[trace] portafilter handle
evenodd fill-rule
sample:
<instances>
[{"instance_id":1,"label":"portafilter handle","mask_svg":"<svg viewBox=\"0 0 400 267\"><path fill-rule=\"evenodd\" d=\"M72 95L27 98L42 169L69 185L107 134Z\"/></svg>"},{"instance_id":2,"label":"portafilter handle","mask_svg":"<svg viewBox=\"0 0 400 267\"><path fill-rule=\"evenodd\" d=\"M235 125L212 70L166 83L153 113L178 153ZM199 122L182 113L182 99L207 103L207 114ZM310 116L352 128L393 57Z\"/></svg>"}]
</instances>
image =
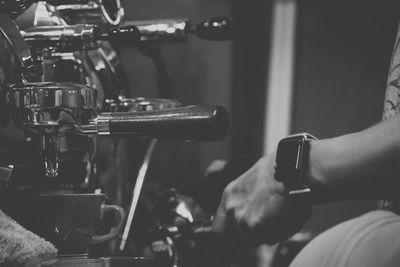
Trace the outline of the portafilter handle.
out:
<instances>
[{"instance_id":1,"label":"portafilter handle","mask_svg":"<svg viewBox=\"0 0 400 267\"><path fill-rule=\"evenodd\" d=\"M228 113L225 108L215 105L192 105L162 110L135 112L114 112L100 113L97 117L91 124L81 126L80 131L87 134L95 133L101 135L124 135L147 136L164 139L190 140L197 141L217 141L222 139L226 136L228 129Z\"/></svg>"}]
</instances>

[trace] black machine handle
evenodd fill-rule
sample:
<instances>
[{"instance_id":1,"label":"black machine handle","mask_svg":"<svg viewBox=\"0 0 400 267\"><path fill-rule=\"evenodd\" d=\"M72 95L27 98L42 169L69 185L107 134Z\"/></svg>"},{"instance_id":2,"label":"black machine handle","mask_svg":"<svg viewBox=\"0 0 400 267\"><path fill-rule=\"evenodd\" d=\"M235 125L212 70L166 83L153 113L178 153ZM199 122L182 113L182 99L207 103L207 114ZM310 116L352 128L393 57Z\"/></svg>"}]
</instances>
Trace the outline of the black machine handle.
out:
<instances>
[{"instance_id":1,"label":"black machine handle","mask_svg":"<svg viewBox=\"0 0 400 267\"><path fill-rule=\"evenodd\" d=\"M202 39L216 41L223 41L231 39L233 34L233 30L232 23L230 19L225 17L216 17L204 21L198 24L193 31L197 37Z\"/></svg>"},{"instance_id":2,"label":"black machine handle","mask_svg":"<svg viewBox=\"0 0 400 267\"><path fill-rule=\"evenodd\" d=\"M194 105L164 110L137 112L119 112L109 113L107 116L109 130L109 134L131 134L139 136L150 136L158 138L190 140L197 141L217 141L223 139L227 134L229 122L228 121L228 113L224 107L212 105Z\"/></svg>"},{"instance_id":3,"label":"black machine handle","mask_svg":"<svg viewBox=\"0 0 400 267\"><path fill-rule=\"evenodd\" d=\"M141 42L153 42L157 43L180 42L185 42L190 34L194 35L202 39L216 41L222 41L229 40L233 34L233 28L231 20L225 17L216 17L204 21L193 27L188 19L163 19L139 21L128 21L122 26L118 26L115 30L125 27L124 32L132 26L132 36L137 36L134 34L139 34L137 39Z\"/></svg>"}]
</instances>

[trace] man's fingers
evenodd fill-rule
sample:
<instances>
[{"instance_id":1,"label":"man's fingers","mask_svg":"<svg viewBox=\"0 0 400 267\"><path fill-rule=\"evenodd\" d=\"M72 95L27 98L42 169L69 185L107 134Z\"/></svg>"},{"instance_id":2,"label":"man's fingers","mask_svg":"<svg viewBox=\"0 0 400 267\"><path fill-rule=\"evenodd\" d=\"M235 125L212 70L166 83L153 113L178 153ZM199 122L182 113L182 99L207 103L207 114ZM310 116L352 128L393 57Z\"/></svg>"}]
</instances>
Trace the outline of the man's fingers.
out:
<instances>
[{"instance_id":1,"label":"man's fingers","mask_svg":"<svg viewBox=\"0 0 400 267\"><path fill-rule=\"evenodd\" d=\"M212 227L213 231L214 232L219 234L226 233L228 229L228 218L225 207L224 208L224 203L221 202L220 206L219 206L215 215L215 216Z\"/></svg>"}]
</instances>

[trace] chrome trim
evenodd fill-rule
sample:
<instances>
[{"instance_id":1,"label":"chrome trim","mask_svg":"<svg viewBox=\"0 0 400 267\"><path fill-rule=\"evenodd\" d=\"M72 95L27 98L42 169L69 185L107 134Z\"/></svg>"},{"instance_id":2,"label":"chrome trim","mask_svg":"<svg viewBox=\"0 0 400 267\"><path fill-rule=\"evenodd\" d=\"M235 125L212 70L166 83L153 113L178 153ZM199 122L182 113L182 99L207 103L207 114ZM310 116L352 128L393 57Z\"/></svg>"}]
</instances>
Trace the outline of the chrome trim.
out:
<instances>
[{"instance_id":1,"label":"chrome trim","mask_svg":"<svg viewBox=\"0 0 400 267\"><path fill-rule=\"evenodd\" d=\"M110 126L111 112L103 112L97 116L96 122L97 126L97 134L100 135L110 135Z\"/></svg>"},{"instance_id":2,"label":"chrome trim","mask_svg":"<svg viewBox=\"0 0 400 267\"><path fill-rule=\"evenodd\" d=\"M183 41L187 40L188 36L188 29L190 25L188 19L164 19L162 20L134 21L127 22L123 25L129 25L136 26L140 33L141 34L140 41L147 42L160 42L169 41L176 42Z\"/></svg>"},{"instance_id":3,"label":"chrome trim","mask_svg":"<svg viewBox=\"0 0 400 267\"><path fill-rule=\"evenodd\" d=\"M76 25L68 26L42 26L29 28L22 31L20 31L26 42L31 46L35 48L40 48L42 49L47 48L53 50L60 49L64 51L71 51L93 49L98 47L98 44L95 39L95 25L79 24Z\"/></svg>"},{"instance_id":4,"label":"chrome trim","mask_svg":"<svg viewBox=\"0 0 400 267\"><path fill-rule=\"evenodd\" d=\"M118 111L129 111L134 112L143 111L162 110L182 106L182 103L174 99L151 98L145 98L141 97L137 98L125 98L121 97L119 102L118 105Z\"/></svg>"},{"instance_id":5,"label":"chrome trim","mask_svg":"<svg viewBox=\"0 0 400 267\"><path fill-rule=\"evenodd\" d=\"M111 10L108 9L104 4L104 0L88 0L86 1L77 1L77 3L65 4L55 6L55 9L59 12L72 19L73 23L82 23L101 24L106 23L110 25L115 26L119 25L123 20L125 13L123 6L120 0L111 0L115 2L115 18L112 18Z\"/></svg>"},{"instance_id":6,"label":"chrome trim","mask_svg":"<svg viewBox=\"0 0 400 267\"><path fill-rule=\"evenodd\" d=\"M117 6L117 11L116 18L114 19L112 19L110 15L108 10L106 8L103 3L104 0L99 0L101 10L104 16L104 17L109 24L115 26L119 25L123 20L125 14L124 9L121 3L121 0L115 0L116 8Z\"/></svg>"},{"instance_id":7,"label":"chrome trim","mask_svg":"<svg viewBox=\"0 0 400 267\"><path fill-rule=\"evenodd\" d=\"M305 189L291 190L289 191L289 195L298 195L307 194L311 192L311 189L309 188L303 188Z\"/></svg>"},{"instance_id":8,"label":"chrome trim","mask_svg":"<svg viewBox=\"0 0 400 267\"><path fill-rule=\"evenodd\" d=\"M95 89L82 85L71 83L29 83L22 85L12 85L8 87L7 100L8 104L12 107L13 114L18 124L26 127L37 128L46 128L46 131L59 132L74 129L79 125L88 123L90 119L95 119L98 105L97 100L97 92Z\"/></svg>"},{"instance_id":9,"label":"chrome trim","mask_svg":"<svg viewBox=\"0 0 400 267\"><path fill-rule=\"evenodd\" d=\"M22 37L18 28L12 20L5 13L0 15L0 49L5 49L4 53L8 53L9 59L12 66L2 66L8 71L16 71L15 75L19 81L13 80L13 82L24 82L28 81L32 78L33 74L33 59L29 48ZM7 77L8 79L11 77Z\"/></svg>"}]
</instances>

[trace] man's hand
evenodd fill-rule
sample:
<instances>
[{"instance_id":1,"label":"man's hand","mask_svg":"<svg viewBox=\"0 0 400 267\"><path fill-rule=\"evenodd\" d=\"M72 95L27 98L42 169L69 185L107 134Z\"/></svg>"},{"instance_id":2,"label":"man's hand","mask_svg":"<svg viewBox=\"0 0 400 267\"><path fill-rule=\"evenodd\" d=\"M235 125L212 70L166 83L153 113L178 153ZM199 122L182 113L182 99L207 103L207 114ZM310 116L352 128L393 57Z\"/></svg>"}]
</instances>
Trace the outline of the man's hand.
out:
<instances>
[{"instance_id":1,"label":"man's hand","mask_svg":"<svg viewBox=\"0 0 400 267\"><path fill-rule=\"evenodd\" d=\"M285 239L299 231L311 214L311 200L289 197L288 191L281 182L276 181L274 177L275 152L262 158L252 167L237 179L229 184L225 190L213 224L213 230L218 233L233 234L251 245L257 245L262 243L273 244Z\"/></svg>"}]
</instances>

